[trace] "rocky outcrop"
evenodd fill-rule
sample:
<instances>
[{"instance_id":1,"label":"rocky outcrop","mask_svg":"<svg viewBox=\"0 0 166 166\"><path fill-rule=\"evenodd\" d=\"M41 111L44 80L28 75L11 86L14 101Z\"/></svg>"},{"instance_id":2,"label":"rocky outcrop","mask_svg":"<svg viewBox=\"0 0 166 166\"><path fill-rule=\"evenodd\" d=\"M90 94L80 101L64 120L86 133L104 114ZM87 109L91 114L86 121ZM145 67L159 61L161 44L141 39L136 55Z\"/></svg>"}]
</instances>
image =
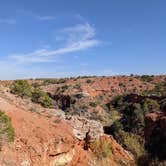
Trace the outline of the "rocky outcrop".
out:
<instances>
[{"instance_id":1,"label":"rocky outcrop","mask_svg":"<svg viewBox=\"0 0 166 166\"><path fill-rule=\"evenodd\" d=\"M71 116L69 119L69 123L71 124L73 131L73 133L74 137L75 137L80 140L84 140L85 136L89 129L89 135L91 138L92 139L97 139L104 134L103 129L103 127L101 123L94 120L90 120L82 117L76 116Z\"/></svg>"},{"instance_id":2,"label":"rocky outcrop","mask_svg":"<svg viewBox=\"0 0 166 166\"><path fill-rule=\"evenodd\" d=\"M73 149L72 149L68 152L67 152L59 154L51 161L50 166L64 166L71 162L72 161L75 154L75 150Z\"/></svg>"},{"instance_id":3,"label":"rocky outcrop","mask_svg":"<svg viewBox=\"0 0 166 166\"><path fill-rule=\"evenodd\" d=\"M148 114L145 118L145 145L147 150L154 156L156 156L161 159L166 159L166 114L158 112L159 113L152 113Z\"/></svg>"}]
</instances>

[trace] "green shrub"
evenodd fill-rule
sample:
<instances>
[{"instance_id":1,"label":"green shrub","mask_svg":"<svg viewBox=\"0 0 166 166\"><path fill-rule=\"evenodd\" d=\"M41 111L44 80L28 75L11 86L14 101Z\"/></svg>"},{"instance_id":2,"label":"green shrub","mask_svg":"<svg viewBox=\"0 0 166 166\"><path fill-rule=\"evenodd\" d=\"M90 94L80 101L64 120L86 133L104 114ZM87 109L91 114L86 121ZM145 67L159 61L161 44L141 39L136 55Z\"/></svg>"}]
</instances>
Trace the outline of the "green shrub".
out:
<instances>
[{"instance_id":1,"label":"green shrub","mask_svg":"<svg viewBox=\"0 0 166 166\"><path fill-rule=\"evenodd\" d=\"M30 97L32 96L32 89L28 82L25 80L16 80L18 81L14 81L14 82L11 86L11 92L20 96L23 97L25 96Z\"/></svg>"},{"instance_id":2,"label":"green shrub","mask_svg":"<svg viewBox=\"0 0 166 166\"><path fill-rule=\"evenodd\" d=\"M34 102L40 104L44 107L50 108L52 107L54 102L52 98L50 98L48 94L45 92L44 92L37 88L32 88L28 83L26 80L18 80L20 81L15 81L12 85L11 87L12 93L16 94L22 97L27 96L25 97L30 97L33 103Z\"/></svg>"},{"instance_id":3,"label":"green shrub","mask_svg":"<svg viewBox=\"0 0 166 166\"><path fill-rule=\"evenodd\" d=\"M137 103L132 104L134 105L130 105L127 107L126 108L123 113L124 113L123 116L122 120L123 128L124 130L128 132L132 132L136 134L141 134L143 131L145 125L144 120L144 113L141 107L141 104Z\"/></svg>"},{"instance_id":4,"label":"green shrub","mask_svg":"<svg viewBox=\"0 0 166 166\"><path fill-rule=\"evenodd\" d=\"M110 142L105 138L101 138L101 139L95 141L90 144L90 148L97 158L101 158L99 159L110 157L110 156L112 153L112 146Z\"/></svg>"},{"instance_id":5,"label":"green shrub","mask_svg":"<svg viewBox=\"0 0 166 166\"><path fill-rule=\"evenodd\" d=\"M112 101L110 101L112 102L108 104L113 105L113 107L118 109L122 107L123 104L124 106L123 96L119 95L121 96L118 96L114 97Z\"/></svg>"},{"instance_id":6,"label":"green shrub","mask_svg":"<svg viewBox=\"0 0 166 166\"><path fill-rule=\"evenodd\" d=\"M78 83L74 85L73 88L76 89L81 90L81 85L82 84Z\"/></svg>"},{"instance_id":7,"label":"green shrub","mask_svg":"<svg viewBox=\"0 0 166 166\"><path fill-rule=\"evenodd\" d=\"M147 95L160 96L165 96L166 94L166 82L162 82L157 84L156 84L154 88L154 89L147 91L147 90L143 92L143 95Z\"/></svg>"},{"instance_id":8,"label":"green shrub","mask_svg":"<svg viewBox=\"0 0 166 166\"><path fill-rule=\"evenodd\" d=\"M120 88L121 87L125 85L123 83L119 83Z\"/></svg>"},{"instance_id":9,"label":"green shrub","mask_svg":"<svg viewBox=\"0 0 166 166\"><path fill-rule=\"evenodd\" d=\"M151 75L144 75L140 76L140 79L143 81L147 82L151 82L153 79L153 75L149 76Z\"/></svg>"},{"instance_id":10,"label":"green shrub","mask_svg":"<svg viewBox=\"0 0 166 166\"><path fill-rule=\"evenodd\" d=\"M67 85L63 85L61 88L63 92L69 88L69 86Z\"/></svg>"},{"instance_id":11,"label":"green shrub","mask_svg":"<svg viewBox=\"0 0 166 166\"><path fill-rule=\"evenodd\" d=\"M48 95L44 95L40 97L39 100L38 100L41 105L47 108L49 108L53 107L53 101Z\"/></svg>"},{"instance_id":12,"label":"green shrub","mask_svg":"<svg viewBox=\"0 0 166 166\"><path fill-rule=\"evenodd\" d=\"M62 79L58 79L57 84L67 83L66 82L68 81L64 78L60 78Z\"/></svg>"},{"instance_id":13,"label":"green shrub","mask_svg":"<svg viewBox=\"0 0 166 166\"><path fill-rule=\"evenodd\" d=\"M56 90L55 94L61 94L62 93L62 89L59 87L57 87Z\"/></svg>"},{"instance_id":14,"label":"green shrub","mask_svg":"<svg viewBox=\"0 0 166 166\"><path fill-rule=\"evenodd\" d=\"M56 94L60 94L66 91L69 87L68 85L64 85L60 87L57 87L56 92Z\"/></svg>"},{"instance_id":15,"label":"green shrub","mask_svg":"<svg viewBox=\"0 0 166 166\"><path fill-rule=\"evenodd\" d=\"M50 108L52 107L54 103L53 99L48 96L48 94L44 92L39 89L35 89L32 96L32 100L33 102L41 104L43 107Z\"/></svg>"},{"instance_id":16,"label":"green shrub","mask_svg":"<svg viewBox=\"0 0 166 166\"><path fill-rule=\"evenodd\" d=\"M111 130L114 132L118 132L118 131L123 129L123 127L122 123L118 120L116 120L111 127Z\"/></svg>"},{"instance_id":17,"label":"green shrub","mask_svg":"<svg viewBox=\"0 0 166 166\"><path fill-rule=\"evenodd\" d=\"M43 81L43 85L56 84L66 83L66 79L64 78L60 78L62 79L46 79Z\"/></svg>"},{"instance_id":18,"label":"green shrub","mask_svg":"<svg viewBox=\"0 0 166 166\"><path fill-rule=\"evenodd\" d=\"M43 85L56 84L57 83L57 79L47 79L43 81Z\"/></svg>"},{"instance_id":19,"label":"green shrub","mask_svg":"<svg viewBox=\"0 0 166 166\"><path fill-rule=\"evenodd\" d=\"M40 83L36 82L35 82L30 85L35 88L36 88L40 86Z\"/></svg>"},{"instance_id":20,"label":"green shrub","mask_svg":"<svg viewBox=\"0 0 166 166\"><path fill-rule=\"evenodd\" d=\"M155 100L147 98L147 100L146 98L144 102L143 103L143 109L145 113L149 113L154 111L158 111L160 108L160 106Z\"/></svg>"},{"instance_id":21,"label":"green shrub","mask_svg":"<svg viewBox=\"0 0 166 166\"><path fill-rule=\"evenodd\" d=\"M77 99L80 99L84 97L85 96L81 93L78 93L74 95Z\"/></svg>"},{"instance_id":22,"label":"green shrub","mask_svg":"<svg viewBox=\"0 0 166 166\"><path fill-rule=\"evenodd\" d=\"M88 109L88 105L86 103L82 103L80 106L81 109L86 110Z\"/></svg>"},{"instance_id":23,"label":"green shrub","mask_svg":"<svg viewBox=\"0 0 166 166\"><path fill-rule=\"evenodd\" d=\"M85 83L89 83L88 84L92 82L93 81L89 79L85 81L87 82Z\"/></svg>"},{"instance_id":24,"label":"green shrub","mask_svg":"<svg viewBox=\"0 0 166 166\"><path fill-rule=\"evenodd\" d=\"M15 136L14 132L14 128L12 126L10 117L9 117L3 113L1 110L0 112L0 140L4 141L13 142L14 140L14 134Z\"/></svg>"},{"instance_id":25,"label":"green shrub","mask_svg":"<svg viewBox=\"0 0 166 166\"><path fill-rule=\"evenodd\" d=\"M144 141L142 137L135 134L130 133L122 131L121 130L120 135L122 140L122 144L124 148L132 153L135 157L137 159L141 156L145 154L144 143Z\"/></svg>"},{"instance_id":26,"label":"green shrub","mask_svg":"<svg viewBox=\"0 0 166 166\"><path fill-rule=\"evenodd\" d=\"M97 105L97 102L91 102L88 104L92 107L97 107L98 103Z\"/></svg>"}]
</instances>

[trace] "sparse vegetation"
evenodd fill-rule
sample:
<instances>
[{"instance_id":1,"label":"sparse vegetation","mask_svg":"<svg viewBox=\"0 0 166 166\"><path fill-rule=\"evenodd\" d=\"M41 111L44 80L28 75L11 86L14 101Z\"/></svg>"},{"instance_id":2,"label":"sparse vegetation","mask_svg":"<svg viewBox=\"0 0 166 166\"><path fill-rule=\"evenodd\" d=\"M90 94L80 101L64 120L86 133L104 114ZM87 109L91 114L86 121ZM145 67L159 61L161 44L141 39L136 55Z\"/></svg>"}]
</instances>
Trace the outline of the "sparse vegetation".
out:
<instances>
[{"instance_id":1,"label":"sparse vegetation","mask_svg":"<svg viewBox=\"0 0 166 166\"><path fill-rule=\"evenodd\" d=\"M158 166L163 164L159 154L165 154L159 144L164 144L163 133L157 128L157 137L155 137L156 132L152 137L155 138L150 140L148 146L146 145L145 132L144 134L146 123L145 118L148 113L164 113L166 109L166 101L165 97L166 93L166 84L164 81L158 83L154 76L145 76L147 75L139 76L131 75L131 77L120 76L111 78L115 80L106 82L104 77L100 77L98 80L103 82L98 85L96 79L91 79L91 77L85 77L71 78L72 80L68 81L68 79L47 79L39 82L32 83L29 81L15 81L11 87L11 92L22 97L27 97L36 103L40 104L44 107L50 108L54 107L62 109L66 115L76 115L81 116L101 122L104 126L105 133L113 135L117 142L121 144L123 148L129 151L133 154L138 165L142 166L143 164L148 166L149 164ZM102 160L112 155L112 147L110 143L107 139L100 139L91 143L90 148L97 159ZM155 85L155 89L143 91L147 86L147 89L151 89ZM60 123L61 119L56 119L55 123ZM46 86L50 84L56 84L50 86L51 90ZM105 81L108 86L108 93L105 85ZM35 110L30 110L33 112L38 112ZM49 94L43 91L49 91ZM95 81L95 85L91 83ZM90 88L88 88L92 86L92 92ZM101 86L105 86L103 90ZM88 89L85 89L87 85ZM53 88L54 92L51 92Z\"/></svg>"},{"instance_id":2,"label":"sparse vegetation","mask_svg":"<svg viewBox=\"0 0 166 166\"><path fill-rule=\"evenodd\" d=\"M101 138L101 139L95 141L90 144L90 148L95 155L96 157L100 159L109 157L112 153L112 146L110 142L105 138Z\"/></svg>"},{"instance_id":3,"label":"sparse vegetation","mask_svg":"<svg viewBox=\"0 0 166 166\"><path fill-rule=\"evenodd\" d=\"M93 81L89 79L85 82L89 84Z\"/></svg>"},{"instance_id":4,"label":"sparse vegetation","mask_svg":"<svg viewBox=\"0 0 166 166\"><path fill-rule=\"evenodd\" d=\"M18 95L22 97L31 97L32 95L32 89L28 82L25 80L17 80L16 82L15 80L11 87L11 92Z\"/></svg>"},{"instance_id":5,"label":"sparse vegetation","mask_svg":"<svg viewBox=\"0 0 166 166\"><path fill-rule=\"evenodd\" d=\"M98 103L96 102L90 102L89 104L90 106L95 108L96 106L97 108Z\"/></svg>"},{"instance_id":6,"label":"sparse vegetation","mask_svg":"<svg viewBox=\"0 0 166 166\"><path fill-rule=\"evenodd\" d=\"M125 85L123 83L119 83L120 88L121 87Z\"/></svg>"},{"instance_id":7,"label":"sparse vegetation","mask_svg":"<svg viewBox=\"0 0 166 166\"><path fill-rule=\"evenodd\" d=\"M74 95L76 96L75 97L78 99L80 99L84 97L82 93L78 93Z\"/></svg>"},{"instance_id":8,"label":"sparse vegetation","mask_svg":"<svg viewBox=\"0 0 166 166\"><path fill-rule=\"evenodd\" d=\"M68 85L65 85L57 87L56 92L56 94L60 94L66 92L64 91L68 90L69 86Z\"/></svg>"},{"instance_id":9,"label":"sparse vegetation","mask_svg":"<svg viewBox=\"0 0 166 166\"><path fill-rule=\"evenodd\" d=\"M163 134L159 132L162 132L157 128L155 131L157 132L158 136L152 136L151 141L151 142L146 143L146 147L145 144L144 134L145 124L145 117L147 114L162 111L165 109L165 98L164 96L165 92L164 83L160 84L158 84L154 89L150 91L145 91L147 92L143 95L131 94L129 95L119 96L115 98L110 102L106 104L107 110L109 110L114 109L120 113L121 113L121 118L114 121L110 128L106 127L104 128L106 133L108 133L112 134L117 141L127 150L134 154L137 164L141 166L149 165L163 165L163 161L159 158L162 156L162 160L165 153L162 148L158 145L166 146L164 144L164 140L161 138L164 138Z\"/></svg>"},{"instance_id":10,"label":"sparse vegetation","mask_svg":"<svg viewBox=\"0 0 166 166\"><path fill-rule=\"evenodd\" d=\"M66 83L66 79L64 78L60 78L62 79L47 79L43 80L43 85L56 84L61 84Z\"/></svg>"},{"instance_id":11,"label":"sparse vegetation","mask_svg":"<svg viewBox=\"0 0 166 166\"><path fill-rule=\"evenodd\" d=\"M32 101L36 103L38 103L42 105L44 107L50 108L53 107L54 102L52 98L49 97L47 93L44 92L39 89L35 89L32 94Z\"/></svg>"},{"instance_id":12,"label":"sparse vegetation","mask_svg":"<svg viewBox=\"0 0 166 166\"><path fill-rule=\"evenodd\" d=\"M143 101L142 105L144 112L147 113L158 111L160 110L160 105L157 103L158 102L152 99L147 98Z\"/></svg>"},{"instance_id":13,"label":"sparse vegetation","mask_svg":"<svg viewBox=\"0 0 166 166\"><path fill-rule=\"evenodd\" d=\"M154 89L148 91L144 91L143 94L144 95L159 96L166 96L166 82L163 82L156 84Z\"/></svg>"},{"instance_id":14,"label":"sparse vegetation","mask_svg":"<svg viewBox=\"0 0 166 166\"><path fill-rule=\"evenodd\" d=\"M76 89L81 90L81 85L82 84L78 83L74 85L73 88Z\"/></svg>"},{"instance_id":15,"label":"sparse vegetation","mask_svg":"<svg viewBox=\"0 0 166 166\"><path fill-rule=\"evenodd\" d=\"M1 142L5 141L9 142L13 142L14 141L14 137L15 133L14 132L14 128L12 126L10 117L7 116L4 112L0 111L0 138Z\"/></svg>"},{"instance_id":16,"label":"sparse vegetation","mask_svg":"<svg viewBox=\"0 0 166 166\"><path fill-rule=\"evenodd\" d=\"M131 133L120 131L120 136L122 141L122 145L129 151L133 154L134 154L135 158L138 159L138 158L146 153L144 147L144 141L142 137Z\"/></svg>"},{"instance_id":17,"label":"sparse vegetation","mask_svg":"<svg viewBox=\"0 0 166 166\"><path fill-rule=\"evenodd\" d=\"M67 89L70 87L68 85L64 85L61 87L62 91L68 90Z\"/></svg>"},{"instance_id":18,"label":"sparse vegetation","mask_svg":"<svg viewBox=\"0 0 166 166\"><path fill-rule=\"evenodd\" d=\"M152 81L154 76L153 75L149 76L151 75L143 75L139 77L141 78L140 79L143 81L147 82L151 82Z\"/></svg>"},{"instance_id":19,"label":"sparse vegetation","mask_svg":"<svg viewBox=\"0 0 166 166\"><path fill-rule=\"evenodd\" d=\"M38 88L35 88L30 85L26 80L18 80L20 81L16 81L12 84L11 88L11 92L18 95L22 97L26 97L25 96L30 98L33 102L41 104L44 107L48 107L48 108L52 107L54 102L53 103L53 99L49 97L47 93L42 91Z\"/></svg>"}]
</instances>

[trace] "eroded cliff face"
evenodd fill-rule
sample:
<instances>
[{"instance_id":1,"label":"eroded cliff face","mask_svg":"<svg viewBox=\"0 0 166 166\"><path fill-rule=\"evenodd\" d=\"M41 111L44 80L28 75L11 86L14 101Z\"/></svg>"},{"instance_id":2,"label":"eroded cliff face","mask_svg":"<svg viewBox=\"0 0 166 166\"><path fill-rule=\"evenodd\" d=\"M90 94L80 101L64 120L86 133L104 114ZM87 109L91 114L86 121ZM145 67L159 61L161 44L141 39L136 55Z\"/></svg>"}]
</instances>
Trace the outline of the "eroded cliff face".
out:
<instances>
[{"instance_id":1,"label":"eroded cliff face","mask_svg":"<svg viewBox=\"0 0 166 166\"><path fill-rule=\"evenodd\" d=\"M0 93L0 109L5 112L5 114L12 118L11 119L12 124L15 130L15 139L13 143L9 144L4 144L0 153L0 165L3 166L63 166L76 166L101 165L95 159L94 154L89 150L84 150L84 135L88 126L92 127L92 136L97 139L97 137L93 134L99 132L97 136L100 137L103 135L102 131L102 127L97 123L78 117L71 119L66 120L63 114L63 117L58 110L44 109L37 105L33 104L29 101L23 101L5 91L2 92L4 93ZM111 142L112 148L112 154L109 159L109 163L114 166L119 165L122 163L125 165L131 165L133 162L133 157L126 151L111 137L104 136ZM82 123L85 123L83 129L85 130L82 130ZM82 136L78 138L79 132ZM2 87L3 91L6 89Z\"/></svg>"},{"instance_id":2,"label":"eroded cliff face","mask_svg":"<svg viewBox=\"0 0 166 166\"><path fill-rule=\"evenodd\" d=\"M157 156L159 159L164 160L166 159L166 113L163 113L160 112L156 113L152 113L148 114L145 118L145 141L146 148L152 155L153 156Z\"/></svg>"}]
</instances>

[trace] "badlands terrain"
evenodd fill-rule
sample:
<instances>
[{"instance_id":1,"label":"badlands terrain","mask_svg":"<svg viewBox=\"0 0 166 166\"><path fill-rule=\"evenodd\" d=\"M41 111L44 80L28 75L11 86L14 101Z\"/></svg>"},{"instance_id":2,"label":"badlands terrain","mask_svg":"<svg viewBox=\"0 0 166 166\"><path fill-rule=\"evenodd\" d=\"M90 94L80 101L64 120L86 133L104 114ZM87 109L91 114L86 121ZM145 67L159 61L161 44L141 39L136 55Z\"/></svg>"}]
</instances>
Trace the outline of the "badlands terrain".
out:
<instances>
[{"instance_id":1,"label":"badlands terrain","mask_svg":"<svg viewBox=\"0 0 166 166\"><path fill-rule=\"evenodd\" d=\"M73 78L49 79L37 79L5 81L0 81L0 166L133 166L137 165L144 166L166 166L166 75L152 76L144 75L140 76L134 75L129 76L121 76L103 77L89 76Z\"/></svg>"}]
</instances>

